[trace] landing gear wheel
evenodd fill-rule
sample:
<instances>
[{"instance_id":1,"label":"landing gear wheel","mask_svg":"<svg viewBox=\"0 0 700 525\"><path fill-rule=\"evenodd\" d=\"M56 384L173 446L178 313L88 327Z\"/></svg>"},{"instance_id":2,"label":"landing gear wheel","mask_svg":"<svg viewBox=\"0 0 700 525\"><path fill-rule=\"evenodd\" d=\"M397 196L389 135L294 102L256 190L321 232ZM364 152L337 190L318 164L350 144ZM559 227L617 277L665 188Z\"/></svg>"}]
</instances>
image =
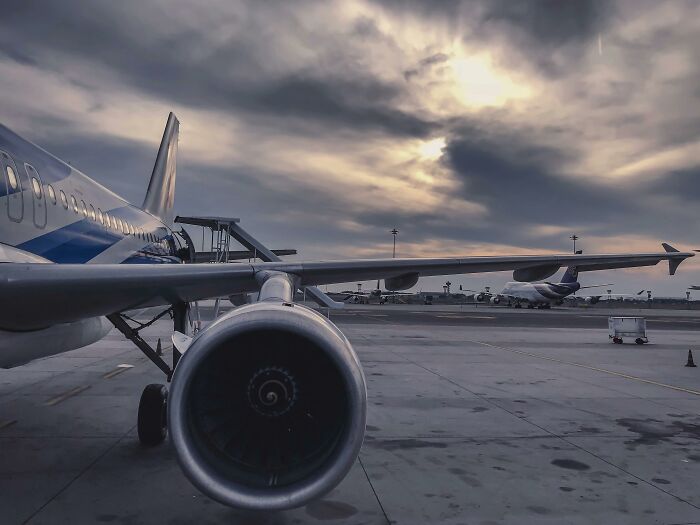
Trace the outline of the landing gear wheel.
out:
<instances>
[{"instance_id":1,"label":"landing gear wheel","mask_svg":"<svg viewBox=\"0 0 700 525\"><path fill-rule=\"evenodd\" d=\"M137 426L139 439L142 445L149 447L157 446L164 441L167 433L167 403L168 391L164 384L149 384L143 391L140 399L138 413L138 422Z\"/></svg>"},{"instance_id":2,"label":"landing gear wheel","mask_svg":"<svg viewBox=\"0 0 700 525\"><path fill-rule=\"evenodd\" d=\"M646 342L645 340L641 338L637 338L636 340L635 338L635 343L639 345L641 345L645 343Z\"/></svg>"},{"instance_id":3,"label":"landing gear wheel","mask_svg":"<svg viewBox=\"0 0 700 525\"><path fill-rule=\"evenodd\" d=\"M613 337L612 341L616 344L622 344L623 342L622 338L618 337Z\"/></svg>"}]
</instances>

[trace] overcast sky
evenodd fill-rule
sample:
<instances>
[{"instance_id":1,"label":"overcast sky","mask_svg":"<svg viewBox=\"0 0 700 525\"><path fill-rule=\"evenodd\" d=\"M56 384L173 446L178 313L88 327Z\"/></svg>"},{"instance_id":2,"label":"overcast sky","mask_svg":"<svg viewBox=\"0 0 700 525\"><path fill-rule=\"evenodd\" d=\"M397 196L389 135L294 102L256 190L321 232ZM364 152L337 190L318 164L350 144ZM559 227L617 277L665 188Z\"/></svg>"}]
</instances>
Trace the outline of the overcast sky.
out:
<instances>
[{"instance_id":1,"label":"overcast sky","mask_svg":"<svg viewBox=\"0 0 700 525\"><path fill-rule=\"evenodd\" d=\"M132 201L141 204L169 110L181 120L176 213L234 216L272 248L298 248L300 259L391 256L391 227L399 228L397 256L466 255L569 252L574 231L586 252L659 251L662 239L685 249L700 248L700 1L473 1L239 2L223 0L124 2L86 0L42 1L5 0L0 21L0 121ZM690 260L670 279L665 264L654 268L582 275L582 283L615 282L618 293L650 288L658 295L682 294L689 284L700 284L700 261ZM467 287L503 285L510 273L451 278ZM438 289L443 279L423 280L418 288Z\"/></svg>"}]
</instances>

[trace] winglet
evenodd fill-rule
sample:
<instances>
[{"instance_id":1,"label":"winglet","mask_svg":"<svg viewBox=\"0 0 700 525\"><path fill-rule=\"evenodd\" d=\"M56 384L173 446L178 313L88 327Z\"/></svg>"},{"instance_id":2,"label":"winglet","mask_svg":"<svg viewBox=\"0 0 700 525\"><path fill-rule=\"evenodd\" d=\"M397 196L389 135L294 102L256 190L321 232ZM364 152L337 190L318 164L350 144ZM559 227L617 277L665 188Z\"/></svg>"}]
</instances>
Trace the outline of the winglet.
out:
<instances>
[{"instance_id":1,"label":"winglet","mask_svg":"<svg viewBox=\"0 0 700 525\"><path fill-rule=\"evenodd\" d=\"M677 269L680 264L686 257L678 258L668 258L669 266L669 274L674 276ZM669 244L664 242L662 245L666 253L679 253L679 250L678 250Z\"/></svg>"},{"instance_id":2,"label":"winglet","mask_svg":"<svg viewBox=\"0 0 700 525\"><path fill-rule=\"evenodd\" d=\"M664 242L662 245L664 249L667 253L675 253L679 252L679 251L669 244Z\"/></svg>"}]
</instances>

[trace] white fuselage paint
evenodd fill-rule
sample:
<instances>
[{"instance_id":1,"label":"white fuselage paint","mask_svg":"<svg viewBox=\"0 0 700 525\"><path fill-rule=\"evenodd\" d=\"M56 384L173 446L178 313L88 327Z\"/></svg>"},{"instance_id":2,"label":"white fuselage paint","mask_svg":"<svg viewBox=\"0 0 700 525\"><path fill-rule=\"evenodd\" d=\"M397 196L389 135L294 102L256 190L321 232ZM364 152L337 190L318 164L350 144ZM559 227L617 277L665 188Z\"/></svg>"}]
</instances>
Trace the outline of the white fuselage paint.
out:
<instances>
[{"instance_id":1,"label":"white fuselage paint","mask_svg":"<svg viewBox=\"0 0 700 525\"><path fill-rule=\"evenodd\" d=\"M515 282L508 282L499 295L505 298L506 300L527 302L533 304L548 304L557 303L573 293L579 288L578 283L572 283L569 285L562 284Z\"/></svg>"}]
</instances>

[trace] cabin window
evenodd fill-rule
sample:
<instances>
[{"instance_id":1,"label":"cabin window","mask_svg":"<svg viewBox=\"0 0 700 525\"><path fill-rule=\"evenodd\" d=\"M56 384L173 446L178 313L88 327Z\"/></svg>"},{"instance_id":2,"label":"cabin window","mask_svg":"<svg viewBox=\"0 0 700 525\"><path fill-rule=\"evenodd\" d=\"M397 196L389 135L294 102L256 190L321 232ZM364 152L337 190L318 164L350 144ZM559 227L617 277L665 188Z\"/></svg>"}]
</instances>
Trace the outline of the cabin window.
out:
<instances>
[{"instance_id":1,"label":"cabin window","mask_svg":"<svg viewBox=\"0 0 700 525\"><path fill-rule=\"evenodd\" d=\"M68 203L66 195L63 190L60 190L59 192L61 201L64 208L67 209L68 209Z\"/></svg>"},{"instance_id":2,"label":"cabin window","mask_svg":"<svg viewBox=\"0 0 700 525\"><path fill-rule=\"evenodd\" d=\"M41 185L36 177L32 177L32 185L33 191L37 199L41 199L42 196Z\"/></svg>"},{"instance_id":3,"label":"cabin window","mask_svg":"<svg viewBox=\"0 0 700 525\"><path fill-rule=\"evenodd\" d=\"M50 199L53 204L56 204L57 200L55 191L52 185L48 185L47 188L48 194Z\"/></svg>"},{"instance_id":4,"label":"cabin window","mask_svg":"<svg viewBox=\"0 0 700 525\"><path fill-rule=\"evenodd\" d=\"M77 201L74 195L71 195L71 204L73 209L75 213L79 213L79 210Z\"/></svg>"},{"instance_id":5,"label":"cabin window","mask_svg":"<svg viewBox=\"0 0 700 525\"><path fill-rule=\"evenodd\" d=\"M97 213L98 221L102 224L104 224L104 217L102 212L101 209L97 208Z\"/></svg>"},{"instance_id":6,"label":"cabin window","mask_svg":"<svg viewBox=\"0 0 700 525\"><path fill-rule=\"evenodd\" d=\"M96 219L96 212L94 207L91 203L89 206L89 213L90 217L94 222Z\"/></svg>"},{"instance_id":7,"label":"cabin window","mask_svg":"<svg viewBox=\"0 0 700 525\"><path fill-rule=\"evenodd\" d=\"M18 187L18 182L17 177L13 168L9 166L6 166L6 171L10 186L15 191Z\"/></svg>"},{"instance_id":8,"label":"cabin window","mask_svg":"<svg viewBox=\"0 0 700 525\"><path fill-rule=\"evenodd\" d=\"M82 199L81 202L81 209L83 216L87 217L88 215L88 211L86 205L86 204Z\"/></svg>"}]
</instances>

